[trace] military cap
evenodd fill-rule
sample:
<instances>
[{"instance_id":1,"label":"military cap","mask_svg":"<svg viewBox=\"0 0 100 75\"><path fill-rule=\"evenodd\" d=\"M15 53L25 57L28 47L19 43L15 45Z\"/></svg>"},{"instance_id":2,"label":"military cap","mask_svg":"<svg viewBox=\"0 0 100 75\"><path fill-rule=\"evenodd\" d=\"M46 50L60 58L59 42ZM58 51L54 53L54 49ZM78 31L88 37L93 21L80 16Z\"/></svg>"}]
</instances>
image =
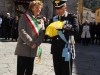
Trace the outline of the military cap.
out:
<instances>
[{"instance_id":1,"label":"military cap","mask_svg":"<svg viewBox=\"0 0 100 75\"><path fill-rule=\"evenodd\" d=\"M54 0L53 3L56 9L57 8L61 8L64 4L65 2L66 4L67 0Z\"/></svg>"}]
</instances>

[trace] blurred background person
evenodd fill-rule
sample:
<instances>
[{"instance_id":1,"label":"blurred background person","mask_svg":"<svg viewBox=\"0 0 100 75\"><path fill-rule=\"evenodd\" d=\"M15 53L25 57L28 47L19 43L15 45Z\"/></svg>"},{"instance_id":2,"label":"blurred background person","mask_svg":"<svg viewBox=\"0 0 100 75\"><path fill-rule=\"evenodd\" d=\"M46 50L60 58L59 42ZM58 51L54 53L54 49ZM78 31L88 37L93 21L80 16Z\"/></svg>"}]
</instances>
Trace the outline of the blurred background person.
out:
<instances>
[{"instance_id":1,"label":"blurred background person","mask_svg":"<svg viewBox=\"0 0 100 75\"><path fill-rule=\"evenodd\" d=\"M2 34L2 23L3 21L1 13L0 16L0 38Z\"/></svg>"},{"instance_id":2,"label":"blurred background person","mask_svg":"<svg viewBox=\"0 0 100 75\"><path fill-rule=\"evenodd\" d=\"M19 19L18 16L14 16L16 17L13 19L11 30L11 36L13 42L14 38L17 42L18 34L18 23Z\"/></svg>"},{"instance_id":3,"label":"blurred background person","mask_svg":"<svg viewBox=\"0 0 100 75\"><path fill-rule=\"evenodd\" d=\"M82 28L82 32L81 36L83 45L88 45L90 42L91 35L90 34L90 27L88 21L86 19L85 24L84 22Z\"/></svg>"},{"instance_id":4,"label":"blurred background person","mask_svg":"<svg viewBox=\"0 0 100 75\"><path fill-rule=\"evenodd\" d=\"M7 13L4 19L4 25L3 23L4 31L4 36L6 41L8 38L8 41L11 37L11 30L12 22L12 18L10 14L11 13Z\"/></svg>"}]
</instances>

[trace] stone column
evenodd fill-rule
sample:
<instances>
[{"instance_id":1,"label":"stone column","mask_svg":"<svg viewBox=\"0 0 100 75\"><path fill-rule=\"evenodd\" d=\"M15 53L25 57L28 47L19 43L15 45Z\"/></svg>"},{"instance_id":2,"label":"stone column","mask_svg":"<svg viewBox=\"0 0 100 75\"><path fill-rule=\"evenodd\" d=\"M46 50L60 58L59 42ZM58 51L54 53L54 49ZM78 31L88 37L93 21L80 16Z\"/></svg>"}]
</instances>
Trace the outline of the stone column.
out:
<instances>
[{"instance_id":1,"label":"stone column","mask_svg":"<svg viewBox=\"0 0 100 75\"><path fill-rule=\"evenodd\" d=\"M78 0L67 0L68 12L75 14L77 14L77 4Z\"/></svg>"},{"instance_id":2,"label":"stone column","mask_svg":"<svg viewBox=\"0 0 100 75\"><path fill-rule=\"evenodd\" d=\"M53 0L43 0L43 4L44 3L42 14L44 14L42 15L49 19L51 19L53 15L53 2L52 4Z\"/></svg>"}]
</instances>

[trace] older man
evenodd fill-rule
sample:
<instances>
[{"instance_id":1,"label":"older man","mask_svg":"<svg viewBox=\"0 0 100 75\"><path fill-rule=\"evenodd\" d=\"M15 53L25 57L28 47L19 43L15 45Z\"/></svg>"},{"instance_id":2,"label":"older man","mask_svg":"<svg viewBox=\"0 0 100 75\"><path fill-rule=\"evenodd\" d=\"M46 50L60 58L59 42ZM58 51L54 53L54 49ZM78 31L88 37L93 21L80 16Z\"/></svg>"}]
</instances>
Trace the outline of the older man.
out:
<instances>
[{"instance_id":1,"label":"older man","mask_svg":"<svg viewBox=\"0 0 100 75\"><path fill-rule=\"evenodd\" d=\"M61 37L61 36L58 35L51 38L52 39L51 46L51 53L53 56L53 60L55 75L71 75L72 73L72 60L73 62L72 56L74 59L75 55L75 50L70 51L70 53L71 57L69 61L65 61L65 59L66 58L62 57L62 52L64 47L66 43ZM69 14L67 11L67 3L66 5L67 1L68 0L55 0L53 3L55 7L56 11L56 16L55 16L51 19L50 23L57 21L65 21L66 23L63 28L63 29L58 30L58 31L62 31L62 32L65 37L67 41L69 41L69 37L75 34L78 30L78 26L76 17L72 14Z\"/></svg>"}]
</instances>

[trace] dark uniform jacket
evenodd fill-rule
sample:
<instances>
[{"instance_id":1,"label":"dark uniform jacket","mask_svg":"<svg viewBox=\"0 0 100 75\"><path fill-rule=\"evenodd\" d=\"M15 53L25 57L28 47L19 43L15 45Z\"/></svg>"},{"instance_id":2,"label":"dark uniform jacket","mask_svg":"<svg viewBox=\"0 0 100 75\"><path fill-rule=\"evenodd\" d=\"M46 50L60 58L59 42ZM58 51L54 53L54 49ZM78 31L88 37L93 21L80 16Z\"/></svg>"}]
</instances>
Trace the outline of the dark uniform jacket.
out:
<instances>
[{"instance_id":1,"label":"dark uniform jacket","mask_svg":"<svg viewBox=\"0 0 100 75\"><path fill-rule=\"evenodd\" d=\"M72 28L70 30L64 29L62 29L62 31L65 36L68 42L69 36L70 35L76 35L76 34L78 31L78 27L77 18L72 14L70 14L66 12L64 15L59 18L58 16L54 16L51 20L50 23L58 20L61 21L67 21L68 23L68 24L72 25ZM58 34L57 36L50 38L52 39L51 44L51 53L53 54L57 54L61 55L62 53L62 51L65 45L65 43L59 36ZM66 26L65 24L64 26Z\"/></svg>"}]
</instances>

